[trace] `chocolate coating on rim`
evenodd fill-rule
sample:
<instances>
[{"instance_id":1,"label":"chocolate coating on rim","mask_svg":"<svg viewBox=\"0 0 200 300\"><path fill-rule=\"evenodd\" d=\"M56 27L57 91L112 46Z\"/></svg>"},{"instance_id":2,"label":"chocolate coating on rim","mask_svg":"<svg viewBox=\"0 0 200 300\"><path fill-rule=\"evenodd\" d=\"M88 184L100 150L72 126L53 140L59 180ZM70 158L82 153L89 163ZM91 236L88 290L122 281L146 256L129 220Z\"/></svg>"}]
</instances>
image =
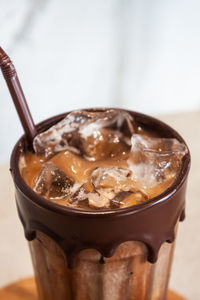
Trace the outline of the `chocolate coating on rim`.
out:
<instances>
[{"instance_id":1,"label":"chocolate coating on rim","mask_svg":"<svg viewBox=\"0 0 200 300\"><path fill-rule=\"evenodd\" d=\"M190 151L184 156L181 170L179 175L173 184L165 191L161 194L141 204L129 207L118 209L94 211L80 210L67 207L49 201L37 194L28 186L20 175L19 166L19 158L21 153L24 152L26 141L24 135L16 144L11 157L11 171L16 189L16 199L19 216L24 227L25 234L26 238L30 241L34 239L36 235L36 230L42 231L56 241L64 251L67 261L69 267L72 267L76 253L87 248L93 248L97 250L105 257L111 257L114 253L117 246L126 241L132 240L142 242L146 244L148 251L148 261L154 263L157 259L159 250L163 242L173 242L175 237L174 232L175 226L178 220L184 220L185 197L186 183L190 165ZM178 133L166 124L152 117L131 111L126 111L133 116L135 120L142 128L155 131L162 137L178 139L182 143L187 144ZM38 131L45 130L66 116L66 113L44 121L37 126ZM105 109L88 109L91 111L101 111Z\"/></svg>"}]
</instances>

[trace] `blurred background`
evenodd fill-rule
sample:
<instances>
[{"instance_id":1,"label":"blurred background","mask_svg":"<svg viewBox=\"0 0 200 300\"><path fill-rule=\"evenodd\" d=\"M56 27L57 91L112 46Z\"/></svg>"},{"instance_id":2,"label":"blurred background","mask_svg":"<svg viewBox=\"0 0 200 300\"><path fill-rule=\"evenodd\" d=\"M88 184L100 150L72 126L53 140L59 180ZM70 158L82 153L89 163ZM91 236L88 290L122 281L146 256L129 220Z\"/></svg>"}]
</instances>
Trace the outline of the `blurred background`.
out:
<instances>
[{"instance_id":1,"label":"blurred background","mask_svg":"<svg viewBox=\"0 0 200 300\"><path fill-rule=\"evenodd\" d=\"M180 225L182 232L178 241L171 281L172 288L181 292L191 300L199 300L200 296L197 280L200 266L199 261L200 241L198 237L193 240L192 236L200 224L197 216L199 212L198 187L199 176L200 96L200 0L194 0L83 0L62 0L58 1L48 0L0 0L0 44L12 59L16 68L34 119L36 123L53 115L79 108L108 106L127 108L156 116L167 122L180 132L189 144L193 158L193 164L188 192L189 203L187 221ZM1 141L0 154L1 188L3 195L0 213L0 234L6 238L0 248L0 256L6 259L0 261L2 273L0 277L0 286L18 278L32 274L31 264L22 234L22 229L16 216L11 179L7 171L10 154L14 144L23 132L2 74L0 74L0 137ZM14 255L10 238L14 232L16 241L22 241L15 244L16 250ZM21 253L19 258L15 253Z\"/></svg>"},{"instance_id":2,"label":"blurred background","mask_svg":"<svg viewBox=\"0 0 200 300\"><path fill-rule=\"evenodd\" d=\"M0 44L12 58L16 67L35 122L62 112L78 108L100 106L124 107L134 110L152 114L181 112L200 108L200 0L170 0L166 1L158 0L62 0L58 1L48 0L0 0ZM5 83L1 76L0 89L1 108L0 113L0 134L1 138L0 163L8 160L11 149L16 139L23 133Z\"/></svg>"}]
</instances>

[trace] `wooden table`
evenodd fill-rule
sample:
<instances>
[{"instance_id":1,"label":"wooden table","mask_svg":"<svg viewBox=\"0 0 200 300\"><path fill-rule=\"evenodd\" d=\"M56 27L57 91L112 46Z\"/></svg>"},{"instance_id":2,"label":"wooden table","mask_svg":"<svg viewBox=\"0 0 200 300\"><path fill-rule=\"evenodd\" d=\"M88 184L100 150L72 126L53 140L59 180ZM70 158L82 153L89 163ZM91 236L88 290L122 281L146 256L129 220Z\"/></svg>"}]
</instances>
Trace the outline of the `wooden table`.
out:
<instances>
[{"instance_id":1,"label":"wooden table","mask_svg":"<svg viewBox=\"0 0 200 300\"><path fill-rule=\"evenodd\" d=\"M0 300L37 300L37 294L36 289L35 282L33 277L31 277L11 284L5 287L0 290ZM167 300L187 300L174 292L173 291L169 291Z\"/></svg>"}]
</instances>

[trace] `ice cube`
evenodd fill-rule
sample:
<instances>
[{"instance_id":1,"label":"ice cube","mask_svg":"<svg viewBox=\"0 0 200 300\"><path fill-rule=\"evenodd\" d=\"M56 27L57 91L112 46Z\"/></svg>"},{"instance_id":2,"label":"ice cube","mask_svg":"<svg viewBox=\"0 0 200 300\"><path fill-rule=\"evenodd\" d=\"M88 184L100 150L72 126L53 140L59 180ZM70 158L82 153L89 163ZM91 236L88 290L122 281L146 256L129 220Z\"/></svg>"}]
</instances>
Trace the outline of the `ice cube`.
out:
<instances>
[{"instance_id":1,"label":"ice cube","mask_svg":"<svg viewBox=\"0 0 200 300\"><path fill-rule=\"evenodd\" d=\"M103 111L99 112L88 112L91 117L90 119L79 127L81 129L79 130L81 137L86 138L92 135L94 131L97 131L102 128L106 128L115 130L123 133L126 137L131 137L135 130L134 126L135 126L133 117L128 113L124 111L110 109L110 110Z\"/></svg>"},{"instance_id":2,"label":"ice cube","mask_svg":"<svg viewBox=\"0 0 200 300\"><path fill-rule=\"evenodd\" d=\"M124 199L120 201L120 208L127 207L139 204L148 200L148 196L141 191L136 191L138 192L132 192L128 194L125 197L124 195Z\"/></svg>"},{"instance_id":3,"label":"ice cube","mask_svg":"<svg viewBox=\"0 0 200 300\"><path fill-rule=\"evenodd\" d=\"M150 188L159 184L166 180L173 178L177 175L180 169L183 156L187 153L187 149L185 145L181 144L177 139L171 138L161 138L151 137L143 135L133 134L131 141L132 143L131 156L129 164L129 168L132 170L133 178L138 181L142 183L145 188Z\"/></svg>"},{"instance_id":4,"label":"ice cube","mask_svg":"<svg viewBox=\"0 0 200 300\"><path fill-rule=\"evenodd\" d=\"M109 129L100 129L102 130L98 130L94 131L92 135L86 138L81 138L81 142L80 147L83 153L84 153L84 157L89 160L98 160L116 157L118 155L126 155L127 152L129 152L131 147L126 142L122 133Z\"/></svg>"},{"instance_id":5,"label":"ice cube","mask_svg":"<svg viewBox=\"0 0 200 300\"><path fill-rule=\"evenodd\" d=\"M118 193L112 200L111 198L110 204L111 208L121 208L135 205L139 204L148 200L148 196L141 191L131 192L130 191L126 192L123 191L123 192Z\"/></svg>"},{"instance_id":6,"label":"ice cube","mask_svg":"<svg viewBox=\"0 0 200 300\"><path fill-rule=\"evenodd\" d=\"M110 207L113 209L120 208L120 206L125 198L129 196L131 196L129 195L133 193L129 192L126 192L122 191L124 192L120 192L114 197L110 200Z\"/></svg>"},{"instance_id":7,"label":"ice cube","mask_svg":"<svg viewBox=\"0 0 200 300\"><path fill-rule=\"evenodd\" d=\"M84 184L75 183L73 187L71 187L70 192L70 196L68 200L68 202L71 206L76 207L84 206L88 207L88 195L87 197L88 191L86 191Z\"/></svg>"},{"instance_id":8,"label":"ice cube","mask_svg":"<svg viewBox=\"0 0 200 300\"><path fill-rule=\"evenodd\" d=\"M101 168L96 168L91 174L91 180L96 190L98 191L101 189L110 189L116 194L120 192L125 191L129 192L130 191L134 192L139 190L143 188L142 187L137 181L132 178L132 171L128 169L116 167L106 168L99 167Z\"/></svg>"},{"instance_id":9,"label":"ice cube","mask_svg":"<svg viewBox=\"0 0 200 300\"><path fill-rule=\"evenodd\" d=\"M33 146L36 153L45 154L47 157L57 152L64 150L70 150L78 154L82 153L91 158L98 158L100 152L105 152L105 157L108 155L112 156L119 152L118 148L121 147L120 151L125 152L131 145L130 141L131 135L135 132L133 119L131 115L123 111L113 110L109 110L98 112L82 111L76 111L69 114L62 120L46 131L37 135L34 139ZM109 143L109 147L105 148L107 143Z\"/></svg>"},{"instance_id":10,"label":"ice cube","mask_svg":"<svg viewBox=\"0 0 200 300\"><path fill-rule=\"evenodd\" d=\"M83 183L85 184L79 185L81 184L76 184L72 187L70 191L71 193L68 202L72 207L88 209L91 208L95 208L97 209L101 208L105 208L109 206L109 199L105 193L98 193L98 192L94 190L89 192L87 184Z\"/></svg>"},{"instance_id":11,"label":"ice cube","mask_svg":"<svg viewBox=\"0 0 200 300\"><path fill-rule=\"evenodd\" d=\"M44 166L39 175L36 182L34 189L37 193L49 199L61 199L65 197L70 194L70 189L73 185L72 181L64 172L51 162L47 162Z\"/></svg>"},{"instance_id":12,"label":"ice cube","mask_svg":"<svg viewBox=\"0 0 200 300\"><path fill-rule=\"evenodd\" d=\"M130 149L130 140L131 136L135 130L134 125L133 118L128 113L121 111L110 110L105 112L98 112L95 117L87 122L81 126L79 130L81 142L80 145L82 151L87 159L92 160L97 160L104 159L116 156L120 154L126 154Z\"/></svg>"},{"instance_id":13,"label":"ice cube","mask_svg":"<svg viewBox=\"0 0 200 300\"><path fill-rule=\"evenodd\" d=\"M61 150L69 149L75 152L75 153L79 153L78 149L72 146L74 145L76 139L75 139L77 131L80 125L84 123L91 118L86 112L82 111L77 111L69 114L62 120L44 132L41 133L36 136L33 141L33 146L36 153L40 153L44 154L48 156L56 152L63 151Z\"/></svg>"},{"instance_id":14,"label":"ice cube","mask_svg":"<svg viewBox=\"0 0 200 300\"><path fill-rule=\"evenodd\" d=\"M91 208L95 208L97 209L102 208L100 209L104 208L108 208L110 204L110 202L108 198L103 196L104 195L100 195L96 192L91 192L93 193L88 193L88 197L89 205Z\"/></svg>"}]
</instances>

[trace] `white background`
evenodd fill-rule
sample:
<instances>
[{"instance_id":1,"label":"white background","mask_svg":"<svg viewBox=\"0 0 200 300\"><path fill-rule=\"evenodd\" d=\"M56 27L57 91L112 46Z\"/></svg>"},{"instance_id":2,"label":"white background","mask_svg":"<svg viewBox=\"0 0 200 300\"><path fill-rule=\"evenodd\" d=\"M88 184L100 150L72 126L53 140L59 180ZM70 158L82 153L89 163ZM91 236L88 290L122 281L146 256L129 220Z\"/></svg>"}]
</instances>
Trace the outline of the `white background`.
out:
<instances>
[{"instance_id":1,"label":"white background","mask_svg":"<svg viewBox=\"0 0 200 300\"><path fill-rule=\"evenodd\" d=\"M57 1L49 0L0 0L0 44L11 57L15 65L31 110L36 123L41 120L58 113L78 108L97 106L117 106L152 114L164 113L200 109L200 0L194 0L131 0L61 0ZM0 163L8 161L11 150L15 142L23 132L6 86L2 76L0 76L0 137L1 141L0 154Z\"/></svg>"}]
</instances>

